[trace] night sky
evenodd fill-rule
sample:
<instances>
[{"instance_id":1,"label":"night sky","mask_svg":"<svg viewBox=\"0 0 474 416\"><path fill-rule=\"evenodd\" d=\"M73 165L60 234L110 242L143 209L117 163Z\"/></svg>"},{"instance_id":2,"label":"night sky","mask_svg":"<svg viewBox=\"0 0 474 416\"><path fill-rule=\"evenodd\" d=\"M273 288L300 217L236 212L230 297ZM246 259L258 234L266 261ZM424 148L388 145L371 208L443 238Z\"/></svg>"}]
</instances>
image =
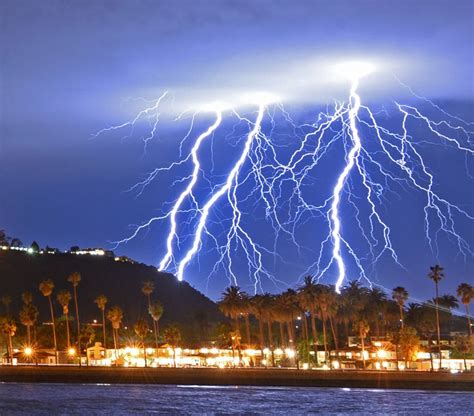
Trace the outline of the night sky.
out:
<instances>
[{"instance_id":1,"label":"night sky","mask_svg":"<svg viewBox=\"0 0 474 416\"><path fill-rule=\"evenodd\" d=\"M169 187L174 180L188 173L190 168L161 176L140 197L125 191L154 168L177 160L179 140L189 128L189 118L173 123L172 118L187 107L257 90L270 91L282 98L296 120L308 120L335 98L344 98L348 86L326 82L327 64L345 59L369 59L384 68L360 87L363 101L378 109L390 107L394 100L415 100L394 80L393 73L420 95L430 98L445 109L473 122L473 6L471 1L246 1L103 1L4 0L0 2L1 25L0 102L0 227L28 244L35 239L41 244L66 249L73 245L111 248L112 242L130 235L130 224L141 224L178 196L176 190ZM395 198L388 195L386 212L393 230L393 241L405 270L384 257L370 273L374 281L388 288L402 284L416 299L432 298L434 289L426 276L430 265L439 262L445 267L446 281L441 283L441 292L453 291L462 280L472 283L474 272L472 256L460 256L455 242L441 235L438 255L430 250L424 237L422 196L400 191ZM438 193L474 215L473 168L473 159L443 146L434 146L425 153L435 176ZM176 99L168 105L157 135L145 153L140 131L128 138L121 132L92 137L100 129L129 120L145 105L143 99L154 100L168 89ZM148 264L157 264L163 253L168 223L163 222L115 251ZM206 245L198 259L191 264L186 275L191 284L215 299L228 283L221 273L206 279L216 258ZM276 278L292 285L314 260L314 253L301 255L283 243L278 252L286 258L285 264L269 263ZM227 120L213 140L223 174L233 156L218 140L232 130L233 120ZM322 175L315 179L323 189L334 183L331 162L337 163L337 154L332 154ZM458 230L474 248L474 222L460 219ZM301 237L308 246L322 239L317 224ZM252 291L245 264L237 264L242 288ZM258 214L248 226L262 234L267 232ZM196 132L208 126L210 118L197 117ZM217 209L215 218L226 213L225 203ZM264 290L278 290L269 282L263 282ZM329 273L325 283L333 283L333 274ZM246 109L249 118L256 114ZM289 132L281 127L282 136Z\"/></svg>"}]
</instances>

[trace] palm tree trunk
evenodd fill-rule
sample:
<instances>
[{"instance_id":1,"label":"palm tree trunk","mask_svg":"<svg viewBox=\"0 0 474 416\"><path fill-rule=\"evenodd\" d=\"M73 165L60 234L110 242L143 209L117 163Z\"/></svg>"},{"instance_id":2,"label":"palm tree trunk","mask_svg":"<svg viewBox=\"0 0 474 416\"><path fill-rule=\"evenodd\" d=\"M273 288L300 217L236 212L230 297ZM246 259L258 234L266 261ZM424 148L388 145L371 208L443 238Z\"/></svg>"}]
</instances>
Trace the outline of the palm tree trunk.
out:
<instances>
[{"instance_id":1,"label":"palm tree trunk","mask_svg":"<svg viewBox=\"0 0 474 416\"><path fill-rule=\"evenodd\" d=\"M52 321L53 333L53 337L55 353L56 361L56 366L58 363L58 351L57 347L56 328L55 323L54 312L52 303L51 299L51 295L49 295L48 298L50 309L51 317Z\"/></svg>"},{"instance_id":2,"label":"palm tree trunk","mask_svg":"<svg viewBox=\"0 0 474 416\"><path fill-rule=\"evenodd\" d=\"M333 320L332 316L330 314L329 318L332 334L333 336L334 344L336 352L338 351L338 343L337 336Z\"/></svg>"},{"instance_id":3,"label":"palm tree trunk","mask_svg":"<svg viewBox=\"0 0 474 416\"><path fill-rule=\"evenodd\" d=\"M259 338L261 354L262 360L263 358L263 349L264 339L263 330L263 326L261 318L258 319L259 327Z\"/></svg>"},{"instance_id":4,"label":"palm tree trunk","mask_svg":"<svg viewBox=\"0 0 474 416\"><path fill-rule=\"evenodd\" d=\"M360 335L362 351L363 366L364 370L366 368L365 351L364 337L363 336L362 332L361 330L359 335Z\"/></svg>"},{"instance_id":5,"label":"palm tree trunk","mask_svg":"<svg viewBox=\"0 0 474 416\"><path fill-rule=\"evenodd\" d=\"M288 342L290 345L288 346L292 347L294 345L294 341L293 334L291 330L291 325L290 321L286 321L286 329L288 333Z\"/></svg>"},{"instance_id":6,"label":"palm tree trunk","mask_svg":"<svg viewBox=\"0 0 474 416\"><path fill-rule=\"evenodd\" d=\"M117 339L118 337L116 332L118 331L114 328L113 329L113 337L114 343L115 357L116 361L118 357L117 350L117 345L118 341Z\"/></svg>"},{"instance_id":7,"label":"palm tree trunk","mask_svg":"<svg viewBox=\"0 0 474 416\"><path fill-rule=\"evenodd\" d=\"M349 323L347 319L345 319L344 322L344 326L345 338L346 342L344 344L348 346L349 344Z\"/></svg>"},{"instance_id":8,"label":"palm tree trunk","mask_svg":"<svg viewBox=\"0 0 474 416\"><path fill-rule=\"evenodd\" d=\"M403 310L402 305L399 305L400 316L401 328L402 330L404 327L404 323Z\"/></svg>"},{"instance_id":9,"label":"palm tree trunk","mask_svg":"<svg viewBox=\"0 0 474 416\"><path fill-rule=\"evenodd\" d=\"M9 352L10 358L10 362L12 366L13 364L13 352L12 337L10 333L8 334L9 346L10 354Z\"/></svg>"},{"instance_id":10,"label":"palm tree trunk","mask_svg":"<svg viewBox=\"0 0 474 416\"><path fill-rule=\"evenodd\" d=\"M283 322L281 321L279 322L280 340L280 346L283 348L285 345L284 331Z\"/></svg>"},{"instance_id":11,"label":"palm tree trunk","mask_svg":"<svg viewBox=\"0 0 474 416\"><path fill-rule=\"evenodd\" d=\"M79 313L78 304L77 291L77 287L73 286L74 295L75 309L76 314L77 330L77 337L78 351L79 359L81 356L81 341L80 326Z\"/></svg>"},{"instance_id":12,"label":"palm tree trunk","mask_svg":"<svg viewBox=\"0 0 474 416\"><path fill-rule=\"evenodd\" d=\"M274 353L273 338L272 323L269 319L269 321L267 321L267 327L269 344L271 352L272 360L272 365L274 368L275 364Z\"/></svg>"},{"instance_id":13,"label":"palm tree trunk","mask_svg":"<svg viewBox=\"0 0 474 416\"><path fill-rule=\"evenodd\" d=\"M102 311L102 317L103 341L103 347L106 348L106 329L105 312L105 308L103 308Z\"/></svg>"},{"instance_id":14,"label":"palm tree trunk","mask_svg":"<svg viewBox=\"0 0 474 416\"><path fill-rule=\"evenodd\" d=\"M65 314L66 320L67 337L67 345L68 349L69 349L71 345L70 342L70 338L69 321L68 315L67 313Z\"/></svg>"},{"instance_id":15,"label":"palm tree trunk","mask_svg":"<svg viewBox=\"0 0 474 416\"><path fill-rule=\"evenodd\" d=\"M311 325L313 341L313 348L315 353L315 357L316 365L319 365L318 360L318 353L317 349L318 341L318 337L316 323L316 318L315 313L313 310L311 313Z\"/></svg>"},{"instance_id":16,"label":"palm tree trunk","mask_svg":"<svg viewBox=\"0 0 474 416\"><path fill-rule=\"evenodd\" d=\"M325 356L325 360L327 363L328 359L328 353L327 336L326 321L325 317L322 317L323 329L323 337Z\"/></svg>"},{"instance_id":17,"label":"palm tree trunk","mask_svg":"<svg viewBox=\"0 0 474 416\"><path fill-rule=\"evenodd\" d=\"M31 347L31 334L30 325L27 325L27 334L28 346Z\"/></svg>"},{"instance_id":18,"label":"palm tree trunk","mask_svg":"<svg viewBox=\"0 0 474 416\"><path fill-rule=\"evenodd\" d=\"M303 313L302 318L303 324L303 328L305 344L305 348L306 356L304 357L307 362L309 362L309 348L310 350L309 341L309 330L307 322L307 318L305 313Z\"/></svg>"},{"instance_id":19,"label":"palm tree trunk","mask_svg":"<svg viewBox=\"0 0 474 416\"><path fill-rule=\"evenodd\" d=\"M441 370L442 364L441 350L440 333L440 328L439 311L438 296L439 298L438 289L438 282L435 282L436 298L435 297L436 307L435 309L436 313L437 335L438 350L439 358L439 366L438 370Z\"/></svg>"},{"instance_id":20,"label":"palm tree trunk","mask_svg":"<svg viewBox=\"0 0 474 416\"><path fill-rule=\"evenodd\" d=\"M466 314L467 315L468 329L469 336L472 336L472 332L471 321L470 317L469 304L465 304Z\"/></svg>"},{"instance_id":21,"label":"palm tree trunk","mask_svg":"<svg viewBox=\"0 0 474 416\"><path fill-rule=\"evenodd\" d=\"M246 333L246 337L247 345L250 345L251 341L250 334L250 330L249 315L247 314L245 314L245 321Z\"/></svg>"},{"instance_id":22,"label":"palm tree trunk","mask_svg":"<svg viewBox=\"0 0 474 416\"><path fill-rule=\"evenodd\" d=\"M156 350L158 350L158 321L156 321L153 319L154 328L154 332L155 344Z\"/></svg>"}]
</instances>

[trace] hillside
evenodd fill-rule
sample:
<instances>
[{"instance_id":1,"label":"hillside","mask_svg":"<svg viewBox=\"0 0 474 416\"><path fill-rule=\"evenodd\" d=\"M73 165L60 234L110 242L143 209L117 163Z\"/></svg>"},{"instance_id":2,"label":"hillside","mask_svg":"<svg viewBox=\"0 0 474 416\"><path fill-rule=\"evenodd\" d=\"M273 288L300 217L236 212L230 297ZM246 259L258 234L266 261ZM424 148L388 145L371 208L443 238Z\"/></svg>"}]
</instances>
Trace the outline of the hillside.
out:
<instances>
[{"instance_id":1,"label":"hillside","mask_svg":"<svg viewBox=\"0 0 474 416\"><path fill-rule=\"evenodd\" d=\"M220 321L223 317L215 303L193 288L188 283L177 281L173 275L159 272L153 267L142 264L117 262L112 257L66 254L30 254L22 252L0 251L0 296L10 295L13 301L10 309L16 317L21 304L21 292L30 291L34 294L34 303L39 307L41 319L45 319L48 315L47 303L38 289L39 283L48 277L54 281L56 294L61 289L72 290L71 284L66 280L68 275L76 271L81 274L82 279L78 288L79 306L83 322L101 318L94 300L98 294L105 294L109 300L108 306L119 305L124 311L124 325L133 324L138 318L147 314L146 301L141 291L141 283L146 280L155 281L155 291L151 298L160 300L164 307L164 314L159 324L177 323L183 326L201 326ZM59 305L55 301L56 313L60 314ZM4 308L0 305L3 314Z\"/></svg>"}]
</instances>

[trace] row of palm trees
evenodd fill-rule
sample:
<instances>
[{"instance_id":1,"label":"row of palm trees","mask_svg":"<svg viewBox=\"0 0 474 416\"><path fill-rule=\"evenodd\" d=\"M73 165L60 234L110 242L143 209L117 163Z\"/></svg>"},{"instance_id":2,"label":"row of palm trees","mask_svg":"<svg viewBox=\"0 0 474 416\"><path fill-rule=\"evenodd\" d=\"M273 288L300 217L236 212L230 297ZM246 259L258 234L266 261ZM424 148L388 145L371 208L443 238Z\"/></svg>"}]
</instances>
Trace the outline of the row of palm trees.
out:
<instances>
[{"instance_id":1,"label":"row of palm trees","mask_svg":"<svg viewBox=\"0 0 474 416\"><path fill-rule=\"evenodd\" d=\"M234 332L246 334L243 338L247 345L257 344L262 351L268 345L272 351L276 343L281 347L293 347L297 345L297 331L307 353L312 345L315 349L322 344L327 360L330 343L337 351L352 332L359 337L364 351L364 340L370 330L376 336L388 336L394 333L410 334L412 330L429 337L436 333L438 349L441 344L441 332L440 317L447 318L451 309L458 306L457 299L451 295L439 296L439 282L445 277L442 266L436 265L431 267L428 276L435 284L435 299L422 304L416 303L407 304L409 292L401 286L396 287L388 294L377 287L365 288L357 281L349 282L338 295L333 286L320 284L311 276L305 277L304 282L297 290L289 289L277 295L265 294L249 295L236 286L230 286L225 290L219 303L221 311L233 321ZM456 292L466 309L468 335L473 335L469 314L469 305L474 297L474 289L469 283L461 283ZM251 317L255 318L257 325L256 336L252 338ZM242 320L246 330L241 331ZM275 327L279 335L275 336L274 331ZM410 327L404 328L408 322Z\"/></svg>"},{"instance_id":2,"label":"row of palm trees","mask_svg":"<svg viewBox=\"0 0 474 416\"><path fill-rule=\"evenodd\" d=\"M81 275L75 271L67 277L67 281L72 284L72 292L67 290L61 290L56 293L56 300L61 308L66 330L65 337L65 343L68 350L76 352L76 346L80 363L82 348L82 339L92 339L90 334L91 330L90 326L81 329L78 299L78 288L81 281ZM111 324L114 347L117 351L119 344L119 333L123 320L123 311L118 305L107 308L108 300L106 295L102 294L96 297L94 301L102 315L102 345L107 348L107 338L106 319ZM19 319L26 329L26 345L30 347L33 345L32 338L32 332L39 318L39 311L33 302L33 294L25 291L22 295L22 305L19 315ZM152 300L152 295L155 290L154 281L143 281L141 290L146 297L146 305L153 324L155 346L158 347L159 339L159 323L164 311L162 304L157 300ZM58 342L57 316L54 305L55 283L50 279L46 279L39 284L39 291L47 299L50 313L52 345L58 362ZM17 331L17 325L10 312L10 307L12 300L10 296L4 295L0 299L5 308L6 315L0 319L0 329L7 339L7 347L10 360L12 359L13 353L12 339ZM150 331L146 318L140 318L134 326L135 333L143 342ZM70 318L70 302L74 300L74 319ZM70 323L73 319L76 323L74 341Z\"/></svg>"}]
</instances>

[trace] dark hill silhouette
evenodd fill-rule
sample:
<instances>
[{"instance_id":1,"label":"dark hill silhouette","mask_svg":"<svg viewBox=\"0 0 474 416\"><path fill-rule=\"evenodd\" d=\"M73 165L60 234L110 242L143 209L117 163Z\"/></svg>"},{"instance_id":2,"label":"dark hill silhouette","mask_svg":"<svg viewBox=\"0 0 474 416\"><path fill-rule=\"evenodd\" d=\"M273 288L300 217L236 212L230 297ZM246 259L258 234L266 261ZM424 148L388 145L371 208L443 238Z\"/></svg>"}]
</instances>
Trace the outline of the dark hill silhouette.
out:
<instances>
[{"instance_id":1,"label":"dark hill silhouette","mask_svg":"<svg viewBox=\"0 0 474 416\"><path fill-rule=\"evenodd\" d=\"M55 294L62 289L72 290L72 286L66 279L72 272L80 272L82 279L78 287L79 308L82 322L89 322L93 319L102 319L94 300L99 294L104 294L109 298L108 307L118 304L124 311L124 325L132 325L140 316L148 316L145 297L141 291L142 281L153 280L156 288L151 298L160 300L164 307L164 313L159 326L174 322L184 326L199 325L220 321L224 319L216 304L185 282L180 282L171 274L158 272L156 268L142 264L117 262L112 258L99 256L64 254L31 254L13 251L0 251L0 296L11 295L13 302L10 309L17 318L21 302L21 292L28 291L33 293L35 303L40 310L40 320L47 320L49 311L46 300L38 290L39 282L50 277L55 283L54 305L59 316L60 310ZM5 313L0 305L1 314Z\"/></svg>"}]
</instances>

